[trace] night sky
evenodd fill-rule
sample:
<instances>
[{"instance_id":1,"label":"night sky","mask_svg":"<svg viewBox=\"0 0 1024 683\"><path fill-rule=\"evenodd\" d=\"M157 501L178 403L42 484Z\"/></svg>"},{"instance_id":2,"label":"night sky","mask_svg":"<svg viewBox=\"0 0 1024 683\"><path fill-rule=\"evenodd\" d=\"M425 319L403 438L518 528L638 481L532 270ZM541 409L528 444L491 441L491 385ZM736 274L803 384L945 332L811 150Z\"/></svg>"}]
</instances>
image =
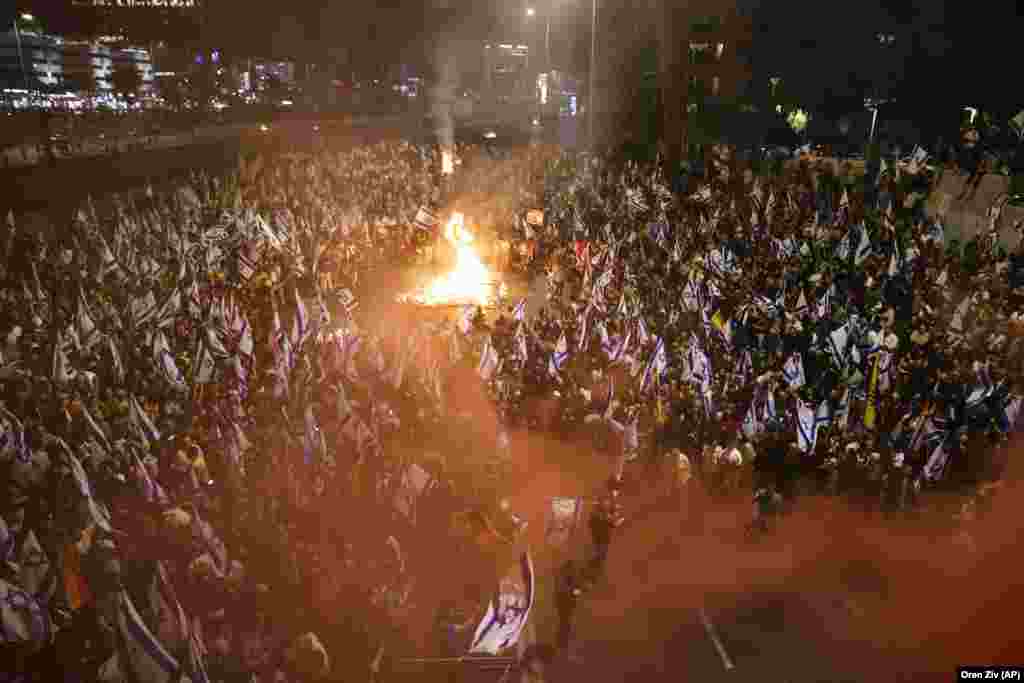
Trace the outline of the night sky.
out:
<instances>
[{"instance_id":1,"label":"night sky","mask_svg":"<svg viewBox=\"0 0 1024 683\"><path fill-rule=\"evenodd\" d=\"M860 96L867 88L901 93L904 103L961 99L967 104L992 100L994 109L1014 110L1024 107L1019 81L1020 43L1024 33L1020 1L908 0L837 2L814 0L739 0L741 7L752 15L755 27L752 58L756 78L775 72L785 73L791 88L804 94L813 105L829 99ZM404 63L423 73L438 41L456 42L466 51L473 40L534 35L538 49L542 43L543 17L549 2L552 9L552 47L554 66L579 72L585 70L589 44L589 0L536 0L537 17L525 19L525 0L291 0L277 3L234 0L211 0L202 22L183 30L180 35L235 54L289 58L301 61L336 63L362 73L385 72L389 66ZM18 5L38 14L52 30L66 32L84 23L68 11L70 0L18 0ZM881 50L872 37L880 31L897 36L892 46Z\"/></svg>"}]
</instances>

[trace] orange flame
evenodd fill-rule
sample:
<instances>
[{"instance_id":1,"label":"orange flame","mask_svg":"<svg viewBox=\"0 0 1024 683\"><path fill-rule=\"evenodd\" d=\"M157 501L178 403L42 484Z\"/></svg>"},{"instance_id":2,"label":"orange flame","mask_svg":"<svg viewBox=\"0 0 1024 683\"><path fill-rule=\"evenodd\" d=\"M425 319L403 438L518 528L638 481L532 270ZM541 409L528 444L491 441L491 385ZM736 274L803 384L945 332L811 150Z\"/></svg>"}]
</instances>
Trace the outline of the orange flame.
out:
<instances>
[{"instance_id":1,"label":"orange flame","mask_svg":"<svg viewBox=\"0 0 1024 683\"><path fill-rule=\"evenodd\" d=\"M427 287L422 298L424 303L431 304L463 302L486 305L492 300L491 275L488 268L481 260L473 247L474 236L465 226L464 214L455 212L445 226L444 237L456 248L456 263L454 269L446 274L433 280Z\"/></svg>"}]
</instances>

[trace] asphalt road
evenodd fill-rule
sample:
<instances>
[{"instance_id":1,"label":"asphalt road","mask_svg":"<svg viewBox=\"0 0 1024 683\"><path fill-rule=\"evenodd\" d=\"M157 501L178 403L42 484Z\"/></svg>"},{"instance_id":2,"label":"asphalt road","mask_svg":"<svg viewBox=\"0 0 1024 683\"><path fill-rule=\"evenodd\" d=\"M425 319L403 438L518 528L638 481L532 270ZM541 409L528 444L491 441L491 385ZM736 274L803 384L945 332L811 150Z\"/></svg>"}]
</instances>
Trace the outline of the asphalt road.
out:
<instances>
[{"instance_id":1,"label":"asphalt road","mask_svg":"<svg viewBox=\"0 0 1024 683\"><path fill-rule=\"evenodd\" d=\"M63 158L53 164L0 169L0 185L5 188L0 198L0 209L21 212L57 211L78 205L88 197L101 197L116 192L129 192L144 189L148 183L155 187L172 186L196 171L225 172L237 166L239 153L305 151L321 146L340 149L399 135L403 130L392 120L383 120L380 125L353 126L337 122L298 121L278 123L265 133L256 126L234 127L181 140L181 145L121 152L115 156Z\"/></svg>"}]
</instances>

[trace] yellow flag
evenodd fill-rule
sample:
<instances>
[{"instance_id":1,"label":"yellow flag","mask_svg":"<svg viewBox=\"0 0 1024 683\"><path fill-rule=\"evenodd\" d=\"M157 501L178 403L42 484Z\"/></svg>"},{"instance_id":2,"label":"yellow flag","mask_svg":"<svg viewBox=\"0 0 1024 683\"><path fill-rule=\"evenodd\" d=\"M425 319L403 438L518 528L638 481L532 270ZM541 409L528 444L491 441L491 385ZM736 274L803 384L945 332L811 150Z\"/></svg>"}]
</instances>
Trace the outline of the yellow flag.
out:
<instances>
[{"instance_id":1,"label":"yellow flag","mask_svg":"<svg viewBox=\"0 0 1024 683\"><path fill-rule=\"evenodd\" d=\"M867 405L864 417L864 425L870 429L874 429L877 412L876 407L876 401L877 381L878 379L881 354L876 354L872 369L867 395Z\"/></svg>"},{"instance_id":2,"label":"yellow flag","mask_svg":"<svg viewBox=\"0 0 1024 683\"><path fill-rule=\"evenodd\" d=\"M714 313L711 318L712 325L724 336L727 341L731 341L730 336L729 323L724 317L719 310Z\"/></svg>"},{"instance_id":3,"label":"yellow flag","mask_svg":"<svg viewBox=\"0 0 1024 683\"><path fill-rule=\"evenodd\" d=\"M656 405L656 420L659 425L663 425L667 423L668 419L666 408L664 402L661 398L658 398Z\"/></svg>"}]
</instances>

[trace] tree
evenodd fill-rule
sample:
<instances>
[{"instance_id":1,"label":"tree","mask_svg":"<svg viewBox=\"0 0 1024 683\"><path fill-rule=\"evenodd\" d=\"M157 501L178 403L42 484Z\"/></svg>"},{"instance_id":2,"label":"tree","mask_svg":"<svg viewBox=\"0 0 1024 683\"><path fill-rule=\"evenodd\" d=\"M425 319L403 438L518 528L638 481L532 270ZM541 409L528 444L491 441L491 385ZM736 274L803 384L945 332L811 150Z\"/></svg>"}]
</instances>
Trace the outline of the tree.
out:
<instances>
[{"instance_id":1,"label":"tree","mask_svg":"<svg viewBox=\"0 0 1024 683\"><path fill-rule=\"evenodd\" d=\"M142 78L140 73L134 65L128 64L119 64L114 68L111 79L113 88L116 92L123 95L133 95L137 93L142 84Z\"/></svg>"}]
</instances>

